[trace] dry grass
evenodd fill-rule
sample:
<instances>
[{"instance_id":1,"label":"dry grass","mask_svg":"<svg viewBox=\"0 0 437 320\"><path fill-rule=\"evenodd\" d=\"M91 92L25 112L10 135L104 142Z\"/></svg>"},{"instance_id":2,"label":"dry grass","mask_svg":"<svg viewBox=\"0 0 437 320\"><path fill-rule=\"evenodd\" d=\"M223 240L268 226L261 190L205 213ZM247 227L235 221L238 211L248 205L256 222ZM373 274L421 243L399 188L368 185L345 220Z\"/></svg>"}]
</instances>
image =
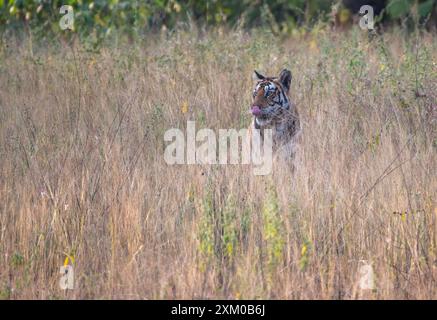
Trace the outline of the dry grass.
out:
<instances>
[{"instance_id":1,"label":"dry grass","mask_svg":"<svg viewBox=\"0 0 437 320\"><path fill-rule=\"evenodd\" d=\"M347 33L315 32L280 41L269 34L215 31L199 37L182 30L167 36L154 36L145 43L105 47L98 52L87 51L84 45L45 48L28 42L2 44L0 54L0 292L2 298L54 299L59 298L85 299L236 298L329 299L437 299L437 174L437 103L436 34L404 35L398 30L370 40L360 29ZM241 128L248 127L253 68L272 75L284 67L293 71L292 94L303 121L303 134L294 172L277 163L271 176L254 176L248 166L167 166L163 160L165 129L185 127L187 119L196 120L197 128ZM67 253L75 256L76 289L66 292L59 289L59 270ZM358 287L360 259L372 264L376 278L376 290L362 290ZM180 109L187 102L187 114Z\"/></svg>"}]
</instances>

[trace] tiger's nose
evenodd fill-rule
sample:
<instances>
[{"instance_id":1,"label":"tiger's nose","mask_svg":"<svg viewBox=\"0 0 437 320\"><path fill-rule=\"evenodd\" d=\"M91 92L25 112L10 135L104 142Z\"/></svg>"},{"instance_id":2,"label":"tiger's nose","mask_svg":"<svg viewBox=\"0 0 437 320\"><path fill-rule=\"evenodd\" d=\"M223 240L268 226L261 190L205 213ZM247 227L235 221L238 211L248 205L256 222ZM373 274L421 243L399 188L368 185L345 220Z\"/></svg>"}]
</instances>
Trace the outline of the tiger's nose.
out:
<instances>
[{"instance_id":1,"label":"tiger's nose","mask_svg":"<svg viewBox=\"0 0 437 320\"><path fill-rule=\"evenodd\" d=\"M257 116L261 115L261 110L259 106L254 105L253 107L252 105L251 111L252 115Z\"/></svg>"}]
</instances>

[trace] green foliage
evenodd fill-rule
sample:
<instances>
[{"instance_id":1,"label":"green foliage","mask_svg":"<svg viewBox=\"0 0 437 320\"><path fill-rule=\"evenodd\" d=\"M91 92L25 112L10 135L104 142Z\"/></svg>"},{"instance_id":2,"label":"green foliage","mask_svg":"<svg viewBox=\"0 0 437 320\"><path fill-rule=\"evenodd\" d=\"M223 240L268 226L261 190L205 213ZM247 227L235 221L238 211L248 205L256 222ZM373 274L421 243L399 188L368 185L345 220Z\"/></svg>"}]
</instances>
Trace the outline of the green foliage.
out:
<instances>
[{"instance_id":1,"label":"green foliage","mask_svg":"<svg viewBox=\"0 0 437 320\"><path fill-rule=\"evenodd\" d=\"M433 7L435 6L436 0L428 0L423 2L418 5L418 13L420 17L425 17L432 13Z\"/></svg>"},{"instance_id":2,"label":"green foliage","mask_svg":"<svg viewBox=\"0 0 437 320\"><path fill-rule=\"evenodd\" d=\"M306 240L305 239L301 249L301 256L299 262L299 266L301 271L305 271L306 268L309 262L309 252L312 247L310 241Z\"/></svg>"},{"instance_id":3,"label":"green foliage","mask_svg":"<svg viewBox=\"0 0 437 320\"><path fill-rule=\"evenodd\" d=\"M222 223L223 227L222 238L222 244L224 256L230 260L232 259L235 254L236 247L238 238L237 221L236 216L237 218L237 209L236 204L234 198L230 195L227 200L224 208L222 217L223 221Z\"/></svg>"},{"instance_id":4,"label":"green foliage","mask_svg":"<svg viewBox=\"0 0 437 320\"><path fill-rule=\"evenodd\" d=\"M11 259L11 266L15 268L15 267L19 267L23 265L25 260L23 256L18 252L15 252Z\"/></svg>"},{"instance_id":5,"label":"green foliage","mask_svg":"<svg viewBox=\"0 0 437 320\"><path fill-rule=\"evenodd\" d=\"M202 215L198 233L199 241L199 248L200 252L207 260L211 259L214 255L214 201L212 187L208 186L204 197L202 203Z\"/></svg>"},{"instance_id":6,"label":"green foliage","mask_svg":"<svg viewBox=\"0 0 437 320\"><path fill-rule=\"evenodd\" d=\"M9 300L11 298L12 292L11 288L8 286L4 286L4 287L0 289L0 300Z\"/></svg>"},{"instance_id":7,"label":"green foliage","mask_svg":"<svg viewBox=\"0 0 437 320\"><path fill-rule=\"evenodd\" d=\"M391 0L387 6L387 10L389 14L392 18L398 18L407 14L413 1L409 0Z\"/></svg>"},{"instance_id":8,"label":"green foliage","mask_svg":"<svg viewBox=\"0 0 437 320\"><path fill-rule=\"evenodd\" d=\"M263 235L266 246L267 265L272 268L279 264L282 258L285 242L284 231L282 226L283 224L280 213L278 203L279 203L276 191L272 185L268 191L267 198L264 204L262 212L263 216Z\"/></svg>"},{"instance_id":9,"label":"green foliage","mask_svg":"<svg viewBox=\"0 0 437 320\"><path fill-rule=\"evenodd\" d=\"M390 17L394 19L400 18L407 15L411 11L412 11L415 5L416 0L390 0L387 6L387 11ZM420 3L418 4L417 11L418 15L423 18L431 14L433 7L435 3L435 0L426 0L424 1L419 1Z\"/></svg>"},{"instance_id":10,"label":"green foliage","mask_svg":"<svg viewBox=\"0 0 437 320\"><path fill-rule=\"evenodd\" d=\"M192 0L148 0L144 1L136 0L131 1L115 0L71 0L67 1L55 0L48 1L44 0L0 0L0 31L13 30L31 30L36 36L49 37L54 35L61 36L70 36L77 33L80 37L93 38L98 42L114 33L126 35L130 39L143 36L146 32L164 27L168 29L186 23L193 23L203 26L223 25L248 27L266 27L275 32L288 32L303 24L311 24L319 19L326 20L330 18L331 7L339 1L331 0L261 0L257 1L245 0L240 1L228 0L221 1L211 0L196 1ZM417 10L420 17L427 17L435 7L435 0L421 0L416 7L414 0L390 0L386 9L389 18L397 19L407 15L413 10ZM74 32L60 30L59 22L62 16L60 9L62 5L71 5L74 10Z\"/></svg>"},{"instance_id":11,"label":"green foliage","mask_svg":"<svg viewBox=\"0 0 437 320\"><path fill-rule=\"evenodd\" d=\"M238 229L240 224L237 218L237 206L234 198L230 196L227 198L223 209L216 210L215 202L212 188L209 184L202 202L202 216L198 234L199 244L199 250L202 256L208 261L215 257L219 262L224 258L231 262L236 252L236 246L240 236ZM241 222L243 229L246 228L247 221ZM247 216L243 218L247 220Z\"/></svg>"}]
</instances>

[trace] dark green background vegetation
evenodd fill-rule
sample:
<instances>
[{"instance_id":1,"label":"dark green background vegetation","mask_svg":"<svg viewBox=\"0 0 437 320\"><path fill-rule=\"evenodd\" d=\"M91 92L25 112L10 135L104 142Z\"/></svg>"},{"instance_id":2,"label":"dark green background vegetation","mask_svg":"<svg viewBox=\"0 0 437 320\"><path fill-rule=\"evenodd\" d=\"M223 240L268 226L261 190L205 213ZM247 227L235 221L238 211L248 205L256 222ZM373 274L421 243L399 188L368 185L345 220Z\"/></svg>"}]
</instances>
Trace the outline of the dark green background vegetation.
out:
<instances>
[{"instance_id":1,"label":"dark green background vegetation","mask_svg":"<svg viewBox=\"0 0 437 320\"><path fill-rule=\"evenodd\" d=\"M169 29L187 22L203 26L227 25L232 27L239 26L247 28L258 27L266 27L276 32L286 33L301 25L310 25L317 21L339 20L343 23L350 19L362 4L371 4L381 16L383 20L389 23L400 23L414 16L419 20L430 25L435 25L436 7L436 0L360 0L356 1L324 0L226 0L222 1L212 0L142 0L125 1L121 0L38 0L34 1L26 0L0 0L0 31L23 30L27 31L31 30L34 35L45 37L60 33L59 20L61 16L59 10L62 5L70 5L74 8L75 22L75 32L81 36L88 35L103 37L115 31L124 33L131 36L136 36L165 27Z\"/></svg>"}]
</instances>

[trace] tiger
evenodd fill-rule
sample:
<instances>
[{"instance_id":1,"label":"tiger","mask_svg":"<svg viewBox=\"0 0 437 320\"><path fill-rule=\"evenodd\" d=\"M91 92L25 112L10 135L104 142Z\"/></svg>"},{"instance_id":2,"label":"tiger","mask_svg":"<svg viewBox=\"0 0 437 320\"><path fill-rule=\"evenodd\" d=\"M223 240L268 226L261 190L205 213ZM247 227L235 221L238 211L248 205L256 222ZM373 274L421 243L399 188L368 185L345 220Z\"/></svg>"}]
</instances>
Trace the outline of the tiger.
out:
<instances>
[{"instance_id":1,"label":"tiger","mask_svg":"<svg viewBox=\"0 0 437 320\"><path fill-rule=\"evenodd\" d=\"M272 142L273 152L278 153L279 150L283 158L293 158L296 151L297 138L300 134L301 130L299 114L296 106L289 98L289 94L292 77L291 71L283 68L278 77L267 77L254 70L253 77L256 83L252 96L252 102L250 112L253 116L249 131L251 135L254 129L258 129L263 140L263 129L272 129Z\"/></svg>"}]
</instances>

